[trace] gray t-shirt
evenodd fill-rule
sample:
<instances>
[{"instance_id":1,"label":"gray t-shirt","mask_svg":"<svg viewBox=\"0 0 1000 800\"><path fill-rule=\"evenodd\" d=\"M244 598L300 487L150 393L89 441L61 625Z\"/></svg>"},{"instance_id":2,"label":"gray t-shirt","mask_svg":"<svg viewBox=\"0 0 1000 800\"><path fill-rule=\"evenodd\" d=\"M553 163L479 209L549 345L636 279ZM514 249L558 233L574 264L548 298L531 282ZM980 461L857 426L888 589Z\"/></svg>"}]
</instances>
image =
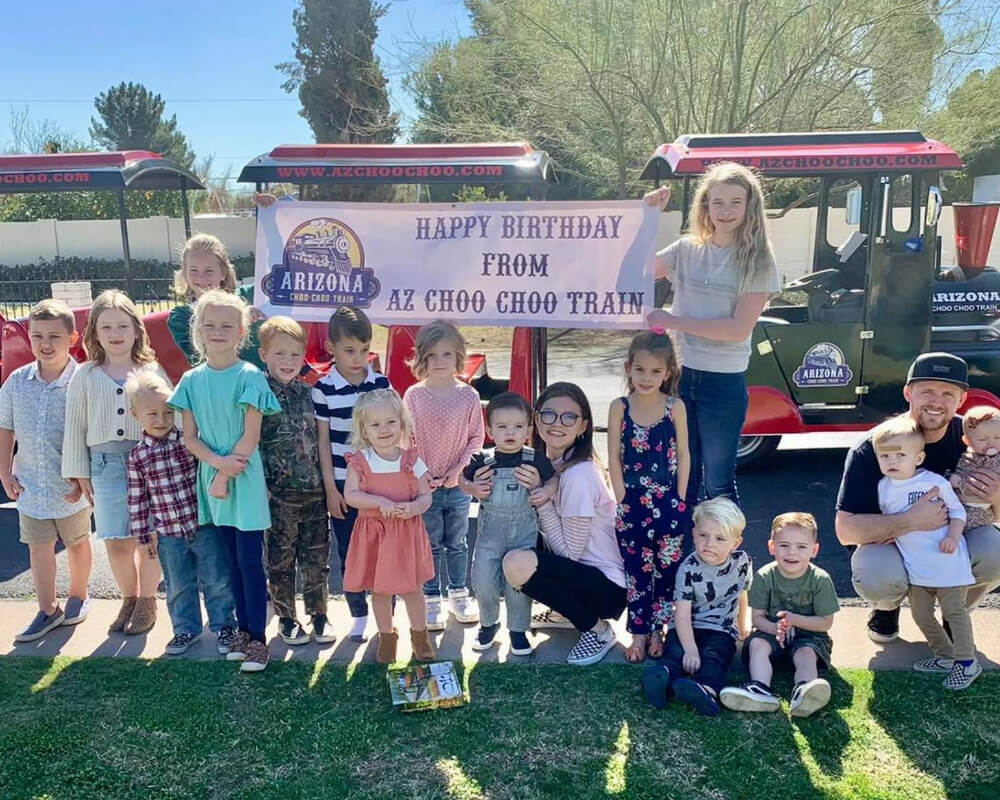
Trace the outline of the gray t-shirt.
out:
<instances>
[{"instance_id":1,"label":"gray t-shirt","mask_svg":"<svg viewBox=\"0 0 1000 800\"><path fill-rule=\"evenodd\" d=\"M708 565L693 552L680 564L675 581L675 600L691 601L692 605L692 627L720 631L737 637L736 619L740 594L750 586L752 579L751 559L744 551L734 550L726 562L717 566Z\"/></svg>"},{"instance_id":2,"label":"gray t-shirt","mask_svg":"<svg viewBox=\"0 0 1000 800\"><path fill-rule=\"evenodd\" d=\"M698 319L715 319L733 317L739 295L754 293L778 294L781 289L780 279L773 261L769 270L756 280L744 282L735 258L735 248L717 246L710 242L703 244L686 237L676 241L658 253L666 262L668 278L673 285L674 295L672 311L675 315ZM747 369L750 352L750 337L741 342L723 342L677 331L676 337L683 365L697 370L726 373L741 373Z\"/></svg>"}]
</instances>

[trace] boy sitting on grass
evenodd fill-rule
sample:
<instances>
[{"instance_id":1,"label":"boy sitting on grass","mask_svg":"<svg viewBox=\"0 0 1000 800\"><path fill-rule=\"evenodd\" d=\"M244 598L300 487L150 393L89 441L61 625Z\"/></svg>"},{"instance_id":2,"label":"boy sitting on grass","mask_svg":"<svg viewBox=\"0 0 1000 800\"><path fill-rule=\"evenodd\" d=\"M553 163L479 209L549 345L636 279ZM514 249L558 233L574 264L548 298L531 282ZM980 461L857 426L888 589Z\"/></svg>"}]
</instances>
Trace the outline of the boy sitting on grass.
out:
<instances>
[{"instance_id":1,"label":"boy sitting on grass","mask_svg":"<svg viewBox=\"0 0 1000 800\"><path fill-rule=\"evenodd\" d=\"M743 653L749 658L750 681L739 687L725 687L720 694L721 703L731 710L765 712L778 710L780 702L770 687L774 665L790 663L794 669L794 686L791 697L790 714L795 717L808 717L829 703L831 692L830 684L818 675L818 670L829 668L832 643L828 634L839 606L834 586L829 574L811 563L819 550L817 525L813 515L802 512L787 512L774 518L767 548L776 560L758 569L748 593L754 628Z\"/></svg>"},{"instance_id":2,"label":"boy sitting on grass","mask_svg":"<svg viewBox=\"0 0 1000 800\"><path fill-rule=\"evenodd\" d=\"M713 717L720 713L718 698L735 651L737 639L745 639L749 632L747 589L751 581L751 560L744 551L738 549L747 520L739 508L729 498L719 497L702 502L693 511L693 536L695 551L680 564L675 583L675 623L668 633L662 663L645 668L642 677L644 694L653 707L664 708L670 695L690 705L700 714Z\"/></svg>"}]
</instances>

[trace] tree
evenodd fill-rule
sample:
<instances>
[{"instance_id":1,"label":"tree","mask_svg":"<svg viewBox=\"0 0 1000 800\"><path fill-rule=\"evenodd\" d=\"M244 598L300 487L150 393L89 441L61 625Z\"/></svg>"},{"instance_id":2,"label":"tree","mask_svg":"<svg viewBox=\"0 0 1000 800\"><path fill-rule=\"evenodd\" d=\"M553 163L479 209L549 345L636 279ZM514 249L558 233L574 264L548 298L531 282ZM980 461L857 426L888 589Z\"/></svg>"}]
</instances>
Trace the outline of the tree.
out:
<instances>
[{"instance_id":1,"label":"tree","mask_svg":"<svg viewBox=\"0 0 1000 800\"><path fill-rule=\"evenodd\" d=\"M189 146L185 136L179 131L175 114L168 119L164 116L165 102L159 94L154 94L141 84L123 82L99 94L94 101L100 119L91 117L90 135L96 143L109 150L150 150L190 168L194 163L195 155Z\"/></svg>"},{"instance_id":2,"label":"tree","mask_svg":"<svg viewBox=\"0 0 1000 800\"><path fill-rule=\"evenodd\" d=\"M286 78L281 87L288 92L297 91L302 107L300 113L308 122L317 142L391 143L399 133L398 116L390 110L387 81L374 51L378 20L384 15L386 7L370 0L340 0L334 4L327 0L301 0L301 5L292 13L296 34L295 61L280 64L276 67ZM351 187L331 187L327 195L359 199L379 193L377 187L352 191Z\"/></svg>"},{"instance_id":3,"label":"tree","mask_svg":"<svg viewBox=\"0 0 1000 800\"><path fill-rule=\"evenodd\" d=\"M26 105L19 109L11 106L9 114L9 125L10 137L4 148L5 153L20 154L52 152L81 152L89 149L86 144L73 133L63 128L53 120L46 118L38 120L32 118L29 107Z\"/></svg>"}]
</instances>

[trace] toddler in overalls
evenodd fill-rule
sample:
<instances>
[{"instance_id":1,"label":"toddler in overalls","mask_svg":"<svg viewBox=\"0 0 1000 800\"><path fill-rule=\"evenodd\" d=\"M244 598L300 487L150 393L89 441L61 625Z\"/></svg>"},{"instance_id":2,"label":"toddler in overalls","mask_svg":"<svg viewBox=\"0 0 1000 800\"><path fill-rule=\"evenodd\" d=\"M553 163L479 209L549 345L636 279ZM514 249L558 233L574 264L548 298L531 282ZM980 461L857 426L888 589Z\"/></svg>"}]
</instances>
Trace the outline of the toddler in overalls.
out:
<instances>
[{"instance_id":1,"label":"toddler in overalls","mask_svg":"<svg viewBox=\"0 0 1000 800\"><path fill-rule=\"evenodd\" d=\"M511 551L535 547L538 533L537 515L529 499L530 492L518 479L516 472L520 467L535 467L547 491L554 488L554 468L544 454L525 445L530 433L531 409L521 395L509 392L498 395L489 402L486 411L487 429L496 446L476 454L463 472L462 488L481 499L472 568L472 583L478 599L481 626L473 646L476 651L484 651L492 646L499 628L500 589L504 592L512 655L530 655L533 649L527 635L531 619L531 599L505 581L502 566L504 556ZM483 474L475 484L476 473L485 467L490 470L492 485L488 491L475 491L476 483L482 484Z\"/></svg>"}]
</instances>

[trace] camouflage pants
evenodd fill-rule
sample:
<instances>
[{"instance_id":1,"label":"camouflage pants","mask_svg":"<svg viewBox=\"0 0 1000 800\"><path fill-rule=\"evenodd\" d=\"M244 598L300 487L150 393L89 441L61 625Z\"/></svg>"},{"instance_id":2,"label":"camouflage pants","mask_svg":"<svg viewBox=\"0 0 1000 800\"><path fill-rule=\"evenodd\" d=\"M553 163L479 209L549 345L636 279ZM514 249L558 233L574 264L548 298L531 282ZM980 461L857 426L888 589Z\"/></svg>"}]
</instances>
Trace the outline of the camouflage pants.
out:
<instances>
[{"instance_id":1,"label":"camouflage pants","mask_svg":"<svg viewBox=\"0 0 1000 800\"><path fill-rule=\"evenodd\" d=\"M307 613L311 615L327 613L329 562L330 549L328 519L324 494L286 493L279 497L272 495L270 505L272 524L267 536L268 577L275 613L280 617L295 617L295 591L296 563L302 575L304 601Z\"/></svg>"}]
</instances>

